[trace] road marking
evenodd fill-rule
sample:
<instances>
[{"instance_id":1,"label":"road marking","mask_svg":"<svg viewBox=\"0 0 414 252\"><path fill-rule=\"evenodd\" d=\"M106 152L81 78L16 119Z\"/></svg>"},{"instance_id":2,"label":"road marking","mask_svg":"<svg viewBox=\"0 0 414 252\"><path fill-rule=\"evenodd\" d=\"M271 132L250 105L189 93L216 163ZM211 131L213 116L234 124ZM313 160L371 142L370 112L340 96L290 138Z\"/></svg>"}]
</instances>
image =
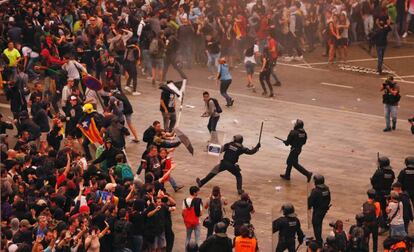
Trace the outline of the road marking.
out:
<instances>
[{"instance_id":1,"label":"road marking","mask_svg":"<svg viewBox=\"0 0 414 252\"><path fill-rule=\"evenodd\" d=\"M287 104L301 106L309 108L319 109L323 109L329 111L337 112L341 112L354 115L361 116L361 115L377 119L383 119L383 116L376 115L372 114L366 114L368 113L350 111L332 108L315 105L306 104L295 102L280 100L266 98L262 97L258 97L244 94L229 92L230 95L241 97L248 98L256 100L272 102L277 103ZM219 91L216 89L205 88L192 86L187 86L187 88L192 89L203 91L208 91L212 93L216 93Z\"/></svg>"},{"instance_id":2,"label":"road marking","mask_svg":"<svg viewBox=\"0 0 414 252\"><path fill-rule=\"evenodd\" d=\"M10 105L9 104L1 103L0 104L0 108L3 108L10 109Z\"/></svg>"},{"instance_id":3,"label":"road marking","mask_svg":"<svg viewBox=\"0 0 414 252\"><path fill-rule=\"evenodd\" d=\"M312 70L320 71L329 72L329 70L325 69L310 67L312 66L308 66L305 64L293 64L279 63L278 61L277 65L292 67L305 69Z\"/></svg>"},{"instance_id":4,"label":"road marking","mask_svg":"<svg viewBox=\"0 0 414 252\"><path fill-rule=\"evenodd\" d=\"M414 81L409 81L399 78L395 78L394 80L398 82L412 84L414 84ZM386 80L388 78L383 78L385 77L381 78L382 80Z\"/></svg>"},{"instance_id":5,"label":"road marking","mask_svg":"<svg viewBox=\"0 0 414 252\"><path fill-rule=\"evenodd\" d=\"M398 56L384 57L384 60L400 59L409 58L414 58L414 55L407 55L403 56ZM347 60L347 63L354 62L359 62L372 61L376 61L377 59L376 57L374 58L357 59L353 60ZM329 63L325 61L326 62L318 62L303 64L297 64L294 66L298 66L317 65L324 65Z\"/></svg>"},{"instance_id":6,"label":"road marking","mask_svg":"<svg viewBox=\"0 0 414 252\"><path fill-rule=\"evenodd\" d=\"M414 98L414 95L406 95L406 97L413 98Z\"/></svg>"},{"instance_id":7,"label":"road marking","mask_svg":"<svg viewBox=\"0 0 414 252\"><path fill-rule=\"evenodd\" d=\"M343 85L331 83L323 82L319 83L322 85L331 86L343 88L349 89L353 89L355 87L351 86Z\"/></svg>"}]
</instances>

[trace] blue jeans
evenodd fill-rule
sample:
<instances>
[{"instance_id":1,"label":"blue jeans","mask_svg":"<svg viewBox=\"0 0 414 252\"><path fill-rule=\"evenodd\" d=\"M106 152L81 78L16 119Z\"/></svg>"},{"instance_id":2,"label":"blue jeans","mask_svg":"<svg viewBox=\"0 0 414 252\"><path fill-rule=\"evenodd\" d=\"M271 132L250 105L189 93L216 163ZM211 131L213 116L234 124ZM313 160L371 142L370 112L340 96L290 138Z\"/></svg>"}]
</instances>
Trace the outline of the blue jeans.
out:
<instances>
[{"instance_id":1,"label":"blue jeans","mask_svg":"<svg viewBox=\"0 0 414 252\"><path fill-rule=\"evenodd\" d=\"M384 46L376 46L377 54L377 69L380 74L382 71L383 60L385 52L386 47Z\"/></svg>"},{"instance_id":2,"label":"blue jeans","mask_svg":"<svg viewBox=\"0 0 414 252\"><path fill-rule=\"evenodd\" d=\"M392 121L396 123L397 119L397 115L398 105L393 106L393 105L384 104L384 113L386 124L386 128L391 128L390 123L390 119L392 119Z\"/></svg>"},{"instance_id":3,"label":"blue jeans","mask_svg":"<svg viewBox=\"0 0 414 252\"><path fill-rule=\"evenodd\" d=\"M220 56L220 53L214 54L212 54L208 53L208 60L207 64L209 71L213 73L214 75L217 71L218 67L218 60Z\"/></svg>"},{"instance_id":4,"label":"blue jeans","mask_svg":"<svg viewBox=\"0 0 414 252\"><path fill-rule=\"evenodd\" d=\"M200 224L195 227L191 228L186 228L186 237L185 246L186 248L188 244L191 240L191 237L193 231L195 235L195 240L196 244L201 245L200 240L201 225Z\"/></svg>"},{"instance_id":5,"label":"blue jeans","mask_svg":"<svg viewBox=\"0 0 414 252\"><path fill-rule=\"evenodd\" d=\"M142 49L142 56L144 65L144 69L146 73L146 74L151 76L151 72L152 68L151 61L150 53L148 49L144 49L143 51Z\"/></svg>"},{"instance_id":6,"label":"blue jeans","mask_svg":"<svg viewBox=\"0 0 414 252\"><path fill-rule=\"evenodd\" d=\"M400 236L404 237L408 235L407 234L405 230L404 224L400 224L402 225L390 225L390 236Z\"/></svg>"},{"instance_id":7,"label":"blue jeans","mask_svg":"<svg viewBox=\"0 0 414 252\"><path fill-rule=\"evenodd\" d=\"M227 91L232 81L231 79L229 80L221 80L220 83L220 92L222 96L226 99L227 105L231 105L230 104L232 100L232 99L227 93Z\"/></svg>"},{"instance_id":8,"label":"blue jeans","mask_svg":"<svg viewBox=\"0 0 414 252\"><path fill-rule=\"evenodd\" d=\"M174 178L170 175L169 178L169 180L168 180L171 185L175 191L176 187L177 189L177 184Z\"/></svg>"},{"instance_id":9,"label":"blue jeans","mask_svg":"<svg viewBox=\"0 0 414 252\"><path fill-rule=\"evenodd\" d=\"M133 235L132 238L132 247L133 245L132 250L134 252L141 252L142 250L143 240L143 236L139 235Z\"/></svg>"},{"instance_id":10,"label":"blue jeans","mask_svg":"<svg viewBox=\"0 0 414 252\"><path fill-rule=\"evenodd\" d=\"M37 61L38 61L39 57L35 57L37 58L29 58L29 60L26 67L26 70L30 77L34 77L35 78L39 77L39 74L35 72L33 68Z\"/></svg>"}]
</instances>

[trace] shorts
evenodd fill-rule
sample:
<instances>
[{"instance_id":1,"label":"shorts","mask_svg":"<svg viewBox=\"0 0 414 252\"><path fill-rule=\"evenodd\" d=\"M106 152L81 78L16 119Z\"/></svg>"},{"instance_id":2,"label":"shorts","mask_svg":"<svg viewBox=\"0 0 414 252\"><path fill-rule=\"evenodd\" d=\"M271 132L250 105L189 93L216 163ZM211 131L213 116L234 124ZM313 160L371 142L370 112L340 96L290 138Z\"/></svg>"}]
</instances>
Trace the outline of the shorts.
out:
<instances>
[{"instance_id":1,"label":"shorts","mask_svg":"<svg viewBox=\"0 0 414 252\"><path fill-rule=\"evenodd\" d=\"M342 39L338 39L336 42L336 45L339 46L348 46L348 38L340 38Z\"/></svg>"},{"instance_id":2,"label":"shorts","mask_svg":"<svg viewBox=\"0 0 414 252\"><path fill-rule=\"evenodd\" d=\"M130 124L132 121L132 114L125 114L125 119L128 124Z\"/></svg>"},{"instance_id":3,"label":"shorts","mask_svg":"<svg viewBox=\"0 0 414 252\"><path fill-rule=\"evenodd\" d=\"M245 66L246 72L249 76L250 75L254 73L255 66L256 64L249 61L245 63Z\"/></svg>"},{"instance_id":4,"label":"shorts","mask_svg":"<svg viewBox=\"0 0 414 252\"><path fill-rule=\"evenodd\" d=\"M165 248L166 246L165 232L163 232L159 235L154 237L154 241L151 247L153 248L151 249L158 249Z\"/></svg>"},{"instance_id":5,"label":"shorts","mask_svg":"<svg viewBox=\"0 0 414 252\"><path fill-rule=\"evenodd\" d=\"M163 69L164 65L164 59L162 58L151 58L151 66L154 68L159 69Z\"/></svg>"}]
</instances>

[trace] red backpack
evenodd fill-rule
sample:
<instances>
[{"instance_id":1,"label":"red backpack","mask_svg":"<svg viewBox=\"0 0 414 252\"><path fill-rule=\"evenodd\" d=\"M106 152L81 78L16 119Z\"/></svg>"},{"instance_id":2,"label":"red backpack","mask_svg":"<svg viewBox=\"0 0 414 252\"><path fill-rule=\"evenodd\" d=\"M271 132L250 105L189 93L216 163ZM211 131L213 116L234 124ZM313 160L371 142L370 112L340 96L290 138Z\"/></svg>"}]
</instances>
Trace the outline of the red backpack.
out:
<instances>
[{"instance_id":1,"label":"red backpack","mask_svg":"<svg viewBox=\"0 0 414 252\"><path fill-rule=\"evenodd\" d=\"M194 206L192 204L192 200L189 207L186 199L184 199L185 209L183 209L182 216L183 214L183 218L186 228L192 228L197 226L198 224L199 226L199 220L195 212Z\"/></svg>"}]
</instances>

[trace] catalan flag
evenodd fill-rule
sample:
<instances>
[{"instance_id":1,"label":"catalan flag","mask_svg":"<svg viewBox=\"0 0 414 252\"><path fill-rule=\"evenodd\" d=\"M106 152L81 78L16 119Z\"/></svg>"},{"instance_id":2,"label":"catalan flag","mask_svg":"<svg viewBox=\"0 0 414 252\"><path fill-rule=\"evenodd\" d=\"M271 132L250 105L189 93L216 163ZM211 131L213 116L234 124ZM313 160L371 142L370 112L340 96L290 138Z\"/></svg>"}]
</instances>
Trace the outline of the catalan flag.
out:
<instances>
[{"instance_id":1,"label":"catalan flag","mask_svg":"<svg viewBox=\"0 0 414 252\"><path fill-rule=\"evenodd\" d=\"M87 118L81 123L81 127L79 127L82 133L89 139L91 143L97 143L102 145L103 144L103 140L98 129L94 120L94 118Z\"/></svg>"}]
</instances>

